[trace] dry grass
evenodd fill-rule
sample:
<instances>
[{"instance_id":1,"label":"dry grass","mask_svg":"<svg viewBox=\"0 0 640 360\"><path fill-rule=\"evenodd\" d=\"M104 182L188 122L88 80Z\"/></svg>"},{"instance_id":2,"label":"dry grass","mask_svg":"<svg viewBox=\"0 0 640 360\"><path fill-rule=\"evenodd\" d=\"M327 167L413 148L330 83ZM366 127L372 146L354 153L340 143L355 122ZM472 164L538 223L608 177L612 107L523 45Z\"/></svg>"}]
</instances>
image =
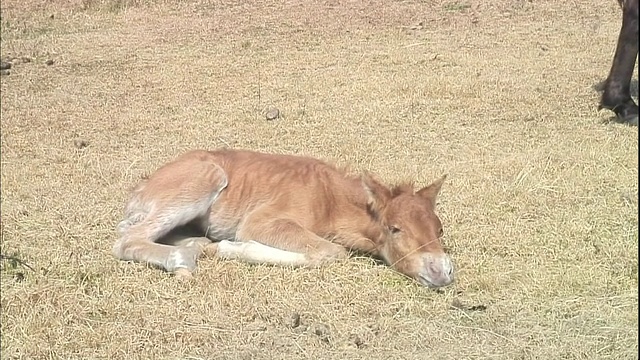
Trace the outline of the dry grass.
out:
<instances>
[{"instance_id":1,"label":"dry grass","mask_svg":"<svg viewBox=\"0 0 640 360\"><path fill-rule=\"evenodd\" d=\"M32 62L14 65L9 76L2 76L2 253L23 259L35 272L12 260L2 261L2 358L51 359L127 358L194 359L464 359L638 359L638 129L610 122L611 113L595 111L599 95L590 88L607 75L621 19L615 1L381 1L227 1L223 2L95 0L70 1L2 0L2 56L30 57ZM161 271L114 260L110 252L128 188L141 176L184 150L222 146L308 154L371 170L390 182L413 178L423 185L445 172L450 175L440 199L440 211L458 270L457 284L439 292L420 287L369 259L360 258L314 270L295 270L202 259L195 282L186 284ZM271 122L264 121L264 110L278 106L284 117ZM292 329L286 325L292 313L300 314L302 325ZM453 303L487 308L452 309ZM80 149L73 144L78 137L89 145Z\"/></svg>"}]
</instances>

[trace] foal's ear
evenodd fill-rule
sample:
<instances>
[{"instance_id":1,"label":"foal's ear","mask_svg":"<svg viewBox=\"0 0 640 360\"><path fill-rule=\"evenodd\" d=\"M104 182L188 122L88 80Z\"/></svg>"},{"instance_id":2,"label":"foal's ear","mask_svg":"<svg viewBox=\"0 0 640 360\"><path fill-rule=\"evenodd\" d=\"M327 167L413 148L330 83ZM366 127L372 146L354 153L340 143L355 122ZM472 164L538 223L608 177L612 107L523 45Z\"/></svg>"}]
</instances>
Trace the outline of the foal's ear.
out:
<instances>
[{"instance_id":1,"label":"foal's ear","mask_svg":"<svg viewBox=\"0 0 640 360\"><path fill-rule=\"evenodd\" d=\"M371 210L375 212L376 215L381 213L384 208L391 199L391 192L388 187L387 187L373 177L373 175L369 173L362 174L362 183L367 195L367 203Z\"/></svg>"},{"instance_id":2,"label":"foal's ear","mask_svg":"<svg viewBox=\"0 0 640 360\"><path fill-rule=\"evenodd\" d=\"M430 201L435 205L435 201L438 194L441 188L447 177L447 175L445 174L431 184L419 190L416 194Z\"/></svg>"}]
</instances>

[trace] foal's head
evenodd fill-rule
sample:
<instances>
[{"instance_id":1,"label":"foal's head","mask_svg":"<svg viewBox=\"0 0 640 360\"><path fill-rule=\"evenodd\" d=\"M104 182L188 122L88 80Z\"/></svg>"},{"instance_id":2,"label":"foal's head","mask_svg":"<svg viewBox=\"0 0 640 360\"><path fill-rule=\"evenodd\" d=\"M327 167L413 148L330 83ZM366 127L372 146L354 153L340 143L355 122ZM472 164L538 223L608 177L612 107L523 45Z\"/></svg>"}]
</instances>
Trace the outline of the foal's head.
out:
<instances>
[{"instance_id":1,"label":"foal's head","mask_svg":"<svg viewBox=\"0 0 640 360\"><path fill-rule=\"evenodd\" d=\"M382 227L382 236L378 246L380 255L384 261L400 272L417 280L420 284L431 287L440 287L452 283L454 279L453 265L449 257L444 251L440 238L443 234L442 224L435 212L436 197L446 177L442 177L430 185L414 193L413 185L403 185L390 189L380 183L370 176L363 176L364 186L367 191L369 211L373 217Z\"/></svg>"}]
</instances>

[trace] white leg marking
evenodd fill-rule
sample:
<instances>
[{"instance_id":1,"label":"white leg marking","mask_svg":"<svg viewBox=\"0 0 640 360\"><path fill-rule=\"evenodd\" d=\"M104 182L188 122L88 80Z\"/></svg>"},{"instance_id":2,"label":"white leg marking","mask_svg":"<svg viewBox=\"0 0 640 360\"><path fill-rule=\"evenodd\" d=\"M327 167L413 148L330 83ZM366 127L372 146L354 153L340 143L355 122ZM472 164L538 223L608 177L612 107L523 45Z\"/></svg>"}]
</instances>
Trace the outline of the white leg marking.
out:
<instances>
[{"instance_id":1,"label":"white leg marking","mask_svg":"<svg viewBox=\"0 0 640 360\"><path fill-rule=\"evenodd\" d=\"M185 264L184 258L180 252L179 249L174 249L167 260L167 263L165 267L168 271L173 271L178 268L182 268L186 267Z\"/></svg>"},{"instance_id":2,"label":"white leg marking","mask_svg":"<svg viewBox=\"0 0 640 360\"><path fill-rule=\"evenodd\" d=\"M303 266L307 264L308 260L304 254L283 250L268 246L252 240L246 242L222 240L218 244L217 253L219 257L227 259L232 259L245 261L251 263L279 265L282 266Z\"/></svg>"},{"instance_id":3,"label":"white leg marking","mask_svg":"<svg viewBox=\"0 0 640 360\"><path fill-rule=\"evenodd\" d=\"M176 248L171 250L171 253L167 259L164 267L168 271L172 272L179 268L185 268L190 271L194 271L196 267L196 262L199 252L199 248L195 247L174 247Z\"/></svg>"}]
</instances>

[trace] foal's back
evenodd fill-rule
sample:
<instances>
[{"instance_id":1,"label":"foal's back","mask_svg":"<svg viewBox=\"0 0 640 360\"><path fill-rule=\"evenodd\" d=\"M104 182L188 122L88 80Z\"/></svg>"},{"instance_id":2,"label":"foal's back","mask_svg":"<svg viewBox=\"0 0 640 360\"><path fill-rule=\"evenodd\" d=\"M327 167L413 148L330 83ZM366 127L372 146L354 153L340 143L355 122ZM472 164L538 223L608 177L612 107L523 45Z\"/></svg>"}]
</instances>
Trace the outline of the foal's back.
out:
<instances>
[{"instance_id":1,"label":"foal's back","mask_svg":"<svg viewBox=\"0 0 640 360\"><path fill-rule=\"evenodd\" d=\"M231 150L223 149L210 152L213 161L225 171L228 179L228 185L212 209L212 221L217 222L222 217L231 217L238 219L260 206L267 206L275 211L275 215L292 218L311 230L321 230L321 224L330 224L336 215L352 206L352 198L362 195L357 178L347 175L346 171L323 161L309 157L275 154L267 154L244 150Z\"/></svg>"}]
</instances>

